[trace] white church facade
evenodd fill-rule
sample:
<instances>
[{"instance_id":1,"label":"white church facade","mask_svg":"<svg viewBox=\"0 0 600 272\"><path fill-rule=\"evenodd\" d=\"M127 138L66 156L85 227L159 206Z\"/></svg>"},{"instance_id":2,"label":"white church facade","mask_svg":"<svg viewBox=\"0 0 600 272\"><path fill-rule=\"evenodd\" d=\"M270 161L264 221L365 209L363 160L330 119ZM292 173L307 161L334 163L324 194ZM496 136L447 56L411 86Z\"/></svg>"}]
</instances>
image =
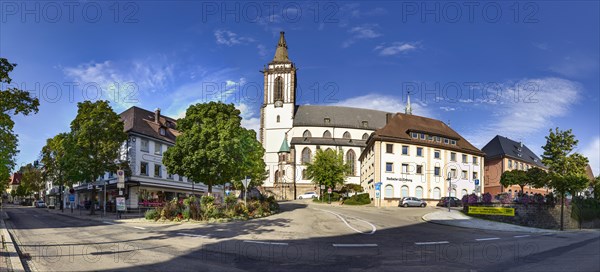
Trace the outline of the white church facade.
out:
<instances>
[{"instance_id":1,"label":"white church facade","mask_svg":"<svg viewBox=\"0 0 600 272\"><path fill-rule=\"evenodd\" d=\"M351 173L345 182L349 183L360 184L360 163L358 158L366 145L366 141L371 133L385 125L387 112L367 109L333 106L309 105L296 105L297 67L288 57L287 46L283 31L281 32L274 59L263 69L264 79L264 99L261 109L260 140L266 152L264 158L269 174L263 185L264 190L274 195L279 199L293 199L297 196L306 192L319 190L312 182L305 177L305 162L311 161L318 149L334 149L343 151L345 161L351 165Z\"/></svg>"}]
</instances>

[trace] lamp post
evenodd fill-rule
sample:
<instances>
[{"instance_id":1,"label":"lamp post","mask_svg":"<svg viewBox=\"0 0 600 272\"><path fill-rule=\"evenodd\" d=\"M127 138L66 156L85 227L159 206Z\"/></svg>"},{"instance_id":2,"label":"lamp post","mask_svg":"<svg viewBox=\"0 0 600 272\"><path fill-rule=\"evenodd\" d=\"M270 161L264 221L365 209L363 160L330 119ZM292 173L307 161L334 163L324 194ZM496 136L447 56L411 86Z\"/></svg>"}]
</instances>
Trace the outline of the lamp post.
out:
<instances>
[{"instance_id":1,"label":"lamp post","mask_svg":"<svg viewBox=\"0 0 600 272\"><path fill-rule=\"evenodd\" d=\"M451 210L450 208L451 206L450 202L451 200L451 192L452 188L451 177L451 172L448 172L447 178L448 184L448 200L447 204L448 208L448 212L452 211Z\"/></svg>"}]
</instances>

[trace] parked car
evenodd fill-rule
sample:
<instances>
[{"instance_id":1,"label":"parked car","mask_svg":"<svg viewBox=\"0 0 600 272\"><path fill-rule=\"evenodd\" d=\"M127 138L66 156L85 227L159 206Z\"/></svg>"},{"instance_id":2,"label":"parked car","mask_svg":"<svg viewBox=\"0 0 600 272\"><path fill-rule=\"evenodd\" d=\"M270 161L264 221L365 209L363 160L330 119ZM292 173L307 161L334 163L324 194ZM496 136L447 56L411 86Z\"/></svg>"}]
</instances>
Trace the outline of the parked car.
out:
<instances>
[{"instance_id":1,"label":"parked car","mask_svg":"<svg viewBox=\"0 0 600 272\"><path fill-rule=\"evenodd\" d=\"M263 199L263 196L260 191L256 188L250 188L248 191L248 200L255 199ZM239 199L242 199L243 201L244 197L245 191L242 191L239 196Z\"/></svg>"},{"instance_id":2,"label":"parked car","mask_svg":"<svg viewBox=\"0 0 600 272\"><path fill-rule=\"evenodd\" d=\"M298 196L298 199L305 199L318 198L318 195L314 192L307 192L303 194Z\"/></svg>"},{"instance_id":3,"label":"parked car","mask_svg":"<svg viewBox=\"0 0 600 272\"><path fill-rule=\"evenodd\" d=\"M38 208L45 208L46 206L45 202L43 200L39 200L35 202L35 207Z\"/></svg>"},{"instance_id":4,"label":"parked car","mask_svg":"<svg viewBox=\"0 0 600 272\"><path fill-rule=\"evenodd\" d=\"M450 202L450 207L458 207L462 206L462 201L456 197L442 197L438 203L437 204L438 207L448 207L448 202Z\"/></svg>"},{"instance_id":5,"label":"parked car","mask_svg":"<svg viewBox=\"0 0 600 272\"><path fill-rule=\"evenodd\" d=\"M406 207L410 207L408 206L415 207L426 207L427 203L421 199L414 197L405 197L400 201L399 206Z\"/></svg>"}]
</instances>

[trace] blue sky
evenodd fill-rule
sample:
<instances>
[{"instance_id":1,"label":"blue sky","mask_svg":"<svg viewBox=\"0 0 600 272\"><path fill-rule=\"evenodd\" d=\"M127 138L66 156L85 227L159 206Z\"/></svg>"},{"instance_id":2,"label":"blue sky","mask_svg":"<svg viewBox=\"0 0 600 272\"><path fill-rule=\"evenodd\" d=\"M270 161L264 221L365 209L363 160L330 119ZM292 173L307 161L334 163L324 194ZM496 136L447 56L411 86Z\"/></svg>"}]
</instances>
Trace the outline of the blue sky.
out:
<instances>
[{"instance_id":1,"label":"blue sky","mask_svg":"<svg viewBox=\"0 0 600 272\"><path fill-rule=\"evenodd\" d=\"M35 160L47 138L68 130L77 110L76 103L85 99L108 99L117 113L135 105L148 109L161 108L164 114L177 117L192 103L222 100L235 103L242 112L244 126L258 128L263 79L259 70L272 59L280 30L285 31L290 57L298 67L299 104L331 104L371 108L395 112L403 111L407 91L411 91L414 113L439 119L447 123L481 149L496 134L522 141L540 155L549 127L572 128L579 141L579 150L590 158L595 174L600 174L599 83L600 16L598 2L484 2L473 4L458 2L289 2L222 2L163 1L129 2L98 1L70 2L3 1L0 5L0 55L18 64L12 76L14 84L31 91L42 100L38 115L15 117L21 152L18 157L18 165Z\"/></svg>"}]
</instances>

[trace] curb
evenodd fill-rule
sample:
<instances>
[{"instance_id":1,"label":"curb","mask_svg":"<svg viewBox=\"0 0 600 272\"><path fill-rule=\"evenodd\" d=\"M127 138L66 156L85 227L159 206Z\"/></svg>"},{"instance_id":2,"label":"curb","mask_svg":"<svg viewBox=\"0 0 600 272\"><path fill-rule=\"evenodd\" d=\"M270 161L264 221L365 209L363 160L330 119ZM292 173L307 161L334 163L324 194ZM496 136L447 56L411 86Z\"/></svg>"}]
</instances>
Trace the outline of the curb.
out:
<instances>
[{"instance_id":1,"label":"curb","mask_svg":"<svg viewBox=\"0 0 600 272\"><path fill-rule=\"evenodd\" d=\"M427 215L434 213L439 211L434 211L436 212L429 213L422 216L421 219L425 222L440 225L449 226L466 229L476 229L492 231L513 232L517 232L540 233L554 233L561 232L557 230L544 229L514 225L506 223L491 221L487 221L489 222L503 224L508 224L508 225L527 229L508 230L496 229L480 227L470 226L463 226L449 223L445 223L442 221L453 221L451 220L436 220L426 219ZM472 218L470 219L482 220L484 219Z\"/></svg>"},{"instance_id":2,"label":"curb","mask_svg":"<svg viewBox=\"0 0 600 272\"><path fill-rule=\"evenodd\" d=\"M9 261L12 268L12 271L17 272L25 271L22 263L17 251L17 247L12 239L12 238L4 221L4 218L9 219L7 212L3 212L3 215L0 215L0 233L4 240L5 241L6 251L8 254Z\"/></svg>"}]
</instances>

